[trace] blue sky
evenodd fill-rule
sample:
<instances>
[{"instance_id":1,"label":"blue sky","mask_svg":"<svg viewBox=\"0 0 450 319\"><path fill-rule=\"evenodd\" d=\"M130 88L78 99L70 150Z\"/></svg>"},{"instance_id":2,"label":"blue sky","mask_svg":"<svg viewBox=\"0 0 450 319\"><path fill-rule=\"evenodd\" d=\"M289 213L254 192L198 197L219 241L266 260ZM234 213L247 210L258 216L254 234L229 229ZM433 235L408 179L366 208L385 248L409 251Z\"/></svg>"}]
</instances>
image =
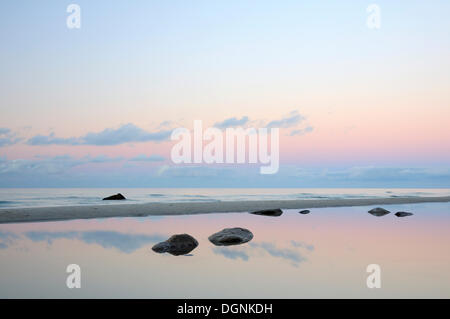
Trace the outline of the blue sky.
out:
<instances>
[{"instance_id":1,"label":"blue sky","mask_svg":"<svg viewBox=\"0 0 450 319\"><path fill-rule=\"evenodd\" d=\"M444 146L450 144L450 36L450 1L267 1L121 1L81 1L13 1L0 3L0 68L0 187L87 187L91 186L170 187L450 187L450 150ZM175 127L191 127L196 118L221 129L231 126L258 127L280 127L280 172L274 176L259 176L257 166L177 166L170 162L170 134ZM66 28L67 5L75 3L81 6L81 29ZM381 7L381 29L368 30L366 8L371 2Z\"/></svg>"}]
</instances>

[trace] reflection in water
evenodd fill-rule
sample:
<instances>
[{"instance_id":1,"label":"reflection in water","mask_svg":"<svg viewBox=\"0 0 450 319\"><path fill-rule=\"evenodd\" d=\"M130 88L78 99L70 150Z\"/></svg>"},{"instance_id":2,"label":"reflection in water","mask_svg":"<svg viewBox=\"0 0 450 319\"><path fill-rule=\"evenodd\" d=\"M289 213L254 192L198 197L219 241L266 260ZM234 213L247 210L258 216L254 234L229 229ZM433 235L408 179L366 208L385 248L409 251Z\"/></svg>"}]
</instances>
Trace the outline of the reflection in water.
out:
<instances>
[{"instance_id":1,"label":"reflection in water","mask_svg":"<svg viewBox=\"0 0 450 319\"><path fill-rule=\"evenodd\" d=\"M263 218L250 214L240 213L131 218L117 218L40 223L6 224L0 225L0 298L32 298L36 297L87 298L334 298L450 298L450 232L450 203L429 203L425 204L385 205L391 211L412 211L414 215L407 218L398 218L392 214L376 218L366 212L374 207L350 207L314 209L314 213L306 217L295 210L285 210L279 218ZM199 244L191 258L153 253L151 246L175 234L189 233L197 239ZM234 227L250 229L254 236L251 242L234 246L216 247L207 239L215 230ZM74 290L66 287L66 266L74 263L80 265L82 272L82 288ZM383 285L381 289L368 289L366 284L367 274L366 269L369 264L380 264Z\"/></svg>"},{"instance_id":2,"label":"reflection in water","mask_svg":"<svg viewBox=\"0 0 450 319\"><path fill-rule=\"evenodd\" d=\"M249 256L245 250L246 249L239 248L219 247L215 247L212 249L214 253L218 255L222 255L227 258L235 260L237 259L241 259L244 261L248 261L249 257Z\"/></svg>"},{"instance_id":3,"label":"reflection in water","mask_svg":"<svg viewBox=\"0 0 450 319\"><path fill-rule=\"evenodd\" d=\"M242 247L225 247L221 248L217 247L213 247L213 252L218 255L222 255L227 258L232 259L240 259L247 262L251 256L263 256L267 254L272 257L279 258L290 261L293 266L297 267L302 262L308 260L301 254L300 249L304 248L309 251L314 250L314 246L301 242L291 241L292 248L279 248L274 243L266 242L254 242Z\"/></svg>"},{"instance_id":4,"label":"reflection in water","mask_svg":"<svg viewBox=\"0 0 450 319\"><path fill-rule=\"evenodd\" d=\"M88 244L97 244L104 248L115 248L124 253L131 253L145 245L163 240L164 236L160 235L127 234L113 231L95 231L73 232L75 231L56 232L30 231L25 233L25 236L32 240L34 242L47 241L47 243L51 245L55 239L76 239Z\"/></svg>"},{"instance_id":5,"label":"reflection in water","mask_svg":"<svg viewBox=\"0 0 450 319\"><path fill-rule=\"evenodd\" d=\"M19 237L15 234L10 232L4 232L0 231L0 249L5 249L7 248L14 243L14 241Z\"/></svg>"},{"instance_id":6,"label":"reflection in water","mask_svg":"<svg viewBox=\"0 0 450 319\"><path fill-rule=\"evenodd\" d=\"M266 252L270 255L274 257L280 258L294 262L293 263L293 265L298 266L298 264L304 261L306 261L306 258L301 255L298 251L291 249L287 248L281 249L283 248L278 248L272 243L267 242L264 242L260 243L251 243L250 245L253 247L260 248Z\"/></svg>"},{"instance_id":7,"label":"reflection in water","mask_svg":"<svg viewBox=\"0 0 450 319\"><path fill-rule=\"evenodd\" d=\"M306 244L308 243L292 240L291 243L294 247L302 247L310 251L313 251L314 250L314 246L312 245Z\"/></svg>"}]
</instances>

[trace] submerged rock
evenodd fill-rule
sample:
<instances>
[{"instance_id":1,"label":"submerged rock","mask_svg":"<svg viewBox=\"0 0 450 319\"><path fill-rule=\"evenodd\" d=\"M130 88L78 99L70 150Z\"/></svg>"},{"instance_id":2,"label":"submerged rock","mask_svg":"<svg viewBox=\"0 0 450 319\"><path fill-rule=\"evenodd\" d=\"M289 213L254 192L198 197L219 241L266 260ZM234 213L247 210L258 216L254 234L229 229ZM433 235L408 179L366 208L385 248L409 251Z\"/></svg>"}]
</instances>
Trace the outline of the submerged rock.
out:
<instances>
[{"instance_id":1,"label":"submerged rock","mask_svg":"<svg viewBox=\"0 0 450 319\"><path fill-rule=\"evenodd\" d=\"M404 212L398 212L394 214L398 217L401 217L412 216L413 214L414 213Z\"/></svg>"},{"instance_id":2,"label":"submerged rock","mask_svg":"<svg viewBox=\"0 0 450 319\"><path fill-rule=\"evenodd\" d=\"M253 238L253 234L249 230L242 228L227 228L208 237L208 238L214 245L221 246L226 246L242 244L248 242Z\"/></svg>"},{"instance_id":3,"label":"submerged rock","mask_svg":"<svg viewBox=\"0 0 450 319\"><path fill-rule=\"evenodd\" d=\"M302 214L309 214L310 212L310 210L303 210L298 213Z\"/></svg>"},{"instance_id":4,"label":"submerged rock","mask_svg":"<svg viewBox=\"0 0 450 319\"><path fill-rule=\"evenodd\" d=\"M372 209L369 211L368 212L373 215L379 217L386 215L390 213L391 212L387 210L379 207Z\"/></svg>"},{"instance_id":5,"label":"submerged rock","mask_svg":"<svg viewBox=\"0 0 450 319\"><path fill-rule=\"evenodd\" d=\"M194 238L187 234L177 234L172 236L168 240L159 243L153 246L152 250L158 253L169 253L176 256L183 255L187 254L193 250L198 246L198 241Z\"/></svg>"},{"instance_id":6,"label":"submerged rock","mask_svg":"<svg viewBox=\"0 0 450 319\"><path fill-rule=\"evenodd\" d=\"M282 213L281 209L271 209L269 210L263 210L259 211L251 212L251 214L259 215L268 216L276 217L282 215Z\"/></svg>"},{"instance_id":7,"label":"submerged rock","mask_svg":"<svg viewBox=\"0 0 450 319\"><path fill-rule=\"evenodd\" d=\"M102 199L105 200L124 200L126 199L122 194L118 193L119 194L113 195Z\"/></svg>"}]
</instances>

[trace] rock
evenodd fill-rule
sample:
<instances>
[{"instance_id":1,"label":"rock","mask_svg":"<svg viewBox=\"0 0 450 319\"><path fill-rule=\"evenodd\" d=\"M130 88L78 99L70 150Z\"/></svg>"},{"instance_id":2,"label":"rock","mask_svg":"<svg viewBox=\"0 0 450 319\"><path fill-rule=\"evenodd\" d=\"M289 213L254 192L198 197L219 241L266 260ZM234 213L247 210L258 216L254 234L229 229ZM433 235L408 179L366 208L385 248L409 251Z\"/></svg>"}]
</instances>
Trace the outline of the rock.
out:
<instances>
[{"instance_id":1,"label":"rock","mask_svg":"<svg viewBox=\"0 0 450 319\"><path fill-rule=\"evenodd\" d=\"M248 242L253 238L253 234L249 230L242 228L227 228L208 237L208 238L214 245L221 246L226 246L242 244Z\"/></svg>"},{"instance_id":2,"label":"rock","mask_svg":"<svg viewBox=\"0 0 450 319\"><path fill-rule=\"evenodd\" d=\"M298 213L302 214L309 214L310 212L310 210L303 210Z\"/></svg>"},{"instance_id":3,"label":"rock","mask_svg":"<svg viewBox=\"0 0 450 319\"><path fill-rule=\"evenodd\" d=\"M126 199L122 194L118 193L119 194L113 195L102 199L105 200L124 200Z\"/></svg>"},{"instance_id":4,"label":"rock","mask_svg":"<svg viewBox=\"0 0 450 319\"><path fill-rule=\"evenodd\" d=\"M157 244L152 247L152 250L158 253L169 253L176 256L183 255L187 254L193 250L198 246L198 241L190 235L186 234L177 234L172 236L167 240L163 242Z\"/></svg>"},{"instance_id":5,"label":"rock","mask_svg":"<svg viewBox=\"0 0 450 319\"><path fill-rule=\"evenodd\" d=\"M394 214L398 217L403 217L412 216L413 214L414 213L404 212L398 212Z\"/></svg>"},{"instance_id":6,"label":"rock","mask_svg":"<svg viewBox=\"0 0 450 319\"><path fill-rule=\"evenodd\" d=\"M379 207L378 207L376 208L375 208L369 211L368 212L373 215L379 217L386 215L390 213L391 212L387 210Z\"/></svg>"},{"instance_id":7,"label":"rock","mask_svg":"<svg viewBox=\"0 0 450 319\"><path fill-rule=\"evenodd\" d=\"M282 215L282 213L281 209L272 209L268 210L263 210L259 211L251 212L251 214L267 216L277 217Z\"/></svg>"}]
</instances>

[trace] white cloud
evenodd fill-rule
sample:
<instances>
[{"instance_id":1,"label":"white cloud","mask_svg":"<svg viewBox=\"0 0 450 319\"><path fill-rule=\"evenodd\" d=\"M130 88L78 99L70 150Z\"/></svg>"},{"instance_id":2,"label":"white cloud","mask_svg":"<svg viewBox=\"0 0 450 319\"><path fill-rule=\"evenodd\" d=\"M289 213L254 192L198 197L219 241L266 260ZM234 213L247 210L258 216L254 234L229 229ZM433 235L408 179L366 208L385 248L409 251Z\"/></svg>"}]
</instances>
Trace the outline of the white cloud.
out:
<instances>
[{"instance_id":1,"label":"white cloud","mask_svg":"<svg viewBox=\"0 0 450 319\"><path fill-rule=\"evenodd\" d=\"M74 167L79 166L84 164L95 163L117 162L122 160L122 157L113 158L102 155L95 157L88 156L81 158L75 158L68 155L62 155L51 157L40 156L36 156L32 159L24 159L6 160L0 161L0 174L13 173L19 173L23 175L36 173L39 174L57 174L65 172Z\"/></svg>"},{"instance_id":2,"label":"white cloud","mask_svg":"<svg viewBox=\"0 0 450 319\"><path fill-rule=\"evenodd\" d=\"M281 119L272 121L267 124L267 127L272 128L272 127L277 128L285 128L294 127L301 123L301 122L305 120L305 117L301 116L298 111L294 110L288 115Z\"/></svg>"},{"instance_id":3,"label":"white cloud","mask_svg":"<svg viewBox=\"0 0 450 319\"><path fill-rule=\"evenodd\" d=\"M307 128L292 130L289 135L291 136L295 136L297 135L299 136L304 135L313 131L313 127L309 126L305 127Z\"/></svg>"},{"instance_id":4,"label":"white cloud","mask_svg":"<svg viewBox=\"0 0 450 319\"><path fill-rule=\"evenodd\" d=\"M168 140L172 131L167 129L153 132L150 132L138 127L132 123L128 123L117 128L107 128L100 132L90 132L83 136L77 137L62 138L56 137L53 132L49 136L38 135L31 138L27 141L27 144L32 145L95 145L99 146L112 145L116 145L133 142L143 142L154 141L159 142Z\"/></svg>"},{"instance_id":5,"label":"white cloud","mask_svg":"<svg viewBox=\"0 0 450 319\"><path fill-rule=\"evenodd\" d=\"M0 147L7 146L9 146L17 143L23 139L19 137L9 129L7 128L0 128Z\"/></svg>"},{"instance_id":6,"label":"white cloud","mask_svg":"<svg viewBox=\"0 0 450 319\"><path fill-rule=\"evenodd\" d=\"M153 154L149 156L144 155L146 154L141 154L131 159L130 160L130 161L145 162L160 162L165 161L165 157L161 156L162 155Z\"/></svg>"},{"instance_id":7,"label":"white cloud","mask_svg":"<svg viewBox=\"0 0 450 319\"><path fill-rule=\"evenodd\" d=\"M218 122L214 124L214 127L221 129L231 128L232 127L243 126L249 122L249 118L247 116L243 116L240 120L236 117L229 118L221 122Z\"/></svg>"}]
</instances>

